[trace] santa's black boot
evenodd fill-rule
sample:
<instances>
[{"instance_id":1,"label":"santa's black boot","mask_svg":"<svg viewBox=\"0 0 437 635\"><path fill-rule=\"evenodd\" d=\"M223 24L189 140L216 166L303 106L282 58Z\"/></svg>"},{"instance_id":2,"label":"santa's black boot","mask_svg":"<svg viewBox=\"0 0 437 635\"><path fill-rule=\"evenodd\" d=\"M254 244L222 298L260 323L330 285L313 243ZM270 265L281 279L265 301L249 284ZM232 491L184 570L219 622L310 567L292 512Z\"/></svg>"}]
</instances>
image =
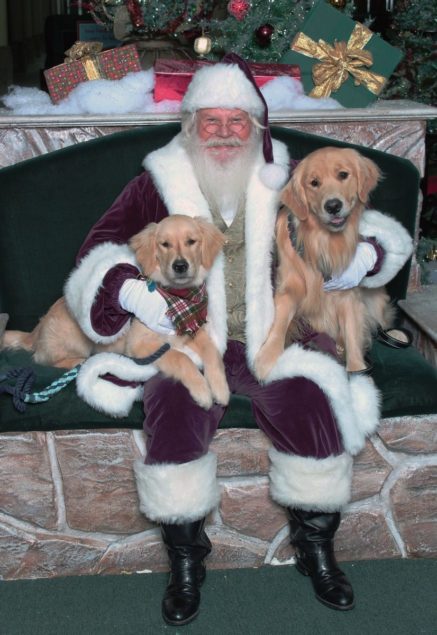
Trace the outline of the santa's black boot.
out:
<instances>
[{"instance_id":1,"label":"santa's black boot","mask_svg":"<svg viewBox=\"0 0 437 635\"><path fill-rule=\"evenodd\" d=\"M183 625L191 621L198 615L200 606L200 588L205 578L206 572L203 560L211 552L211 544L204 530L205 518L197 521L181 524L161 524L162 537L167 548L171 567L170 579L162 603L162 613L166 622L173 625Z\"/></svg>"},{"instance_id":2,"label":"santa's black boot","mask_svg":"<svg viewBox=\"0 0 437 635\"><path fill-rule=\"evenodd\" d=\"M339 610L351 610L354 606L354 599L353 590L345 575L339 568L334 555L333 544L334 535L340 523L340 512L328 513L301 510L288 508L291 544L295 547L296 555L296 565L299 572L311 578L317 599L328 607Z\"/></svg>"}]
</instances>

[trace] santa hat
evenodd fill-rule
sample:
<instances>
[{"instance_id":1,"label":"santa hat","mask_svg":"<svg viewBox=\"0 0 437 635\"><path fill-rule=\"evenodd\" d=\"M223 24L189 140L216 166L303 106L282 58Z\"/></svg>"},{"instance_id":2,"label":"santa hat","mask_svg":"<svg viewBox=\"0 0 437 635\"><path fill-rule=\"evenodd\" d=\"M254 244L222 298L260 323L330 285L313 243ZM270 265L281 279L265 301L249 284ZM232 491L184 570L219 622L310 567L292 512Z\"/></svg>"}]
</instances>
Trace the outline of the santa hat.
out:
<instances>
[{"instance_id":1,"label":"santa hat","mask_svg":"<svg viewBox=\"0 0 437 635\"><path fill-rule=\"evenodd\" d=\"M287 166L274 163L273 148L268 119L268 107L247 63L235 53L227 53L219 63L202 67L194 74L182 102L181 108L182 112L194 112L200 109L211 108L240 109L258 118L263 126L263 153L265 164L261 169L259 176L264 185L274 190L281 190L289 178L289 170Z\"/></svg>"}]
</instances>

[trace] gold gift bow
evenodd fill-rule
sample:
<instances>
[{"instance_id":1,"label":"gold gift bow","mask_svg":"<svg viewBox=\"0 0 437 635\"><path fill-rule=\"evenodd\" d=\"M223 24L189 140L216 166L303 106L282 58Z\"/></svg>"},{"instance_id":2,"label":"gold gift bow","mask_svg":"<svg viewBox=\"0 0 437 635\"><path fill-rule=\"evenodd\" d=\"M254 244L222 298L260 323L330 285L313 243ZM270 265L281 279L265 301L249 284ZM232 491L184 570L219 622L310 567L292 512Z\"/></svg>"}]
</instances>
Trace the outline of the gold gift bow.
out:
<instances>
[{"instance_id":1,"label":"gold gift bow","mask_svg":"<svg viewBox=\"0 0 437 635\"><path fill-rule=\"evenodd\" d=\"M329 97L331 93L336 92L347 79L350 73L355 79L355 85L364 84L369 91L377 95L381 92L387 79L383 76L360 67L364 66L369 67L374 63L372 53L363 49L374 34L362 24L356 24L347 42L339 42L335 40L333 46L321 39L316 42L301 32L297 34L292 43L290 49L309 57L319 59L320 63L314 65L312 71L315 87L310 93L310 97Z\"/></svg>"},{"instance_id":2,"label":"gold gift bow","mask_svg":"<svg viewBox=\"0 0 437 635\"><path fill-rule=\"evenodd\" d=\"M82 42L78 41L69 49L65 53L66 57L64 61L66 63L71 63L75 61L78 61L82 63L88 80L93 80L102 78L102 74L97 56L103 49L103 44L100 42Z\"/></svg>"}]
</instances>

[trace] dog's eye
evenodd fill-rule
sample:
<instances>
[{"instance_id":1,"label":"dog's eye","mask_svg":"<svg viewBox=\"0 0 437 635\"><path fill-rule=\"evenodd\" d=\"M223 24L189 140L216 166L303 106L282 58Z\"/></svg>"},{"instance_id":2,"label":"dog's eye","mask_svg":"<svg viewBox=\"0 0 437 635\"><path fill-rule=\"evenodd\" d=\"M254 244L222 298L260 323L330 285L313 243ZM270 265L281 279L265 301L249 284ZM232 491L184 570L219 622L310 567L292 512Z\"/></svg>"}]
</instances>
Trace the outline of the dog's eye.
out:
<instances>
[{"instance_id":1,"label":"dog's eye","mask_svg":"<svg viewBox=\"0 0 437 635\"><path fill-rule=\"evenodd\" d=\"M310 181L310 185L315 188L319 186L320 184L319 180L315 178Z\"/></svg>"},{"instance_id":2,"label":"dog's eye","mask_svg":"<svg viewBox=\"0 0 437 635\"><path fill-rule=\"evenodd\" d=\"M349 174L348 172L344 171L340 171L338 175L339 179L342 180L346 180L348 178Z\"/></svg>"},{"instance_id":3,"label":"dog's eye","mask_svg":"<svg viewBox=\"0 0 437 635\"><path fill-rule=\"evenodd\" d=\"M163 241L165 242L161 242L161 246L165 248L169 248L170 247L170 243L167 241Z\"/></svg>"},{"instance_id":4,"label":"dog's eye","mask_svg":"<svg viewBox=\"0 0 437 635\"><path fill-rule=\"evenodd\" d=\"M187 241L187 245L191 246L195 244L197 241L194 239L188 239Z\"/></svg>"}]
</instances>

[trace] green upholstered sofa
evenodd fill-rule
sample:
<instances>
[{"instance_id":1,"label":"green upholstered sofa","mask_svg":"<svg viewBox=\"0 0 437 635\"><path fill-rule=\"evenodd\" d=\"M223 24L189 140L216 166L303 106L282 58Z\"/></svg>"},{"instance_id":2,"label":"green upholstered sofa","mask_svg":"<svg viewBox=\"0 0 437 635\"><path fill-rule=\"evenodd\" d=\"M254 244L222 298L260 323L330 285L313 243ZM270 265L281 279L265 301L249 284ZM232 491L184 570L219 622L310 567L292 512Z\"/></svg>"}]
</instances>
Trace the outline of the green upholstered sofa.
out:
<instances>
[{"instance_id":1,"label":"green upholstered sofa","mask_svg":"<svg viewBox=\"0 0 437 635\"><path fill-rule=\"evenodd\" d=\"M0 395L0 579L9 579L166 570L168 563L157 528L139 512L132 463L144 453L141 404L137 404L126 419L112 419L95 411L77 397L74 382L44 404L28 405L23 413L16 412L9 395ZM9 327L30 330L60 293L84 236L131 177L140 172L143 155L168 141L178 129L177 124L139 128L68 147L0 170L0 312L10 313ZM435 498L436 476L437 371L413 348L394 350L375 341L372 351L374 378L383 395L381 427L354 461L351 505L345 511L336 542L336 551L341 560L404 557L437 557L436 531L432 529L437 513ZM211 568L253 567L290 561L291 556L285 512L268 497L268 440L255 428L248 400L235 395L211 446L218 457L218 476L222 492L221 503L208 519L208 532L215 547L208 563ZM372 196L372 206L398 218L412 235L415 229L420 176L410 162L380 152L359 148L378 163L386 177ZM25 352L0 351L0 374L31 365L36 373L35 390L42 389L63 372L52 368L35 366ZM344 144L278 127L272 134L287 143L295 159L320 146ZM388 287L394 300L405 296L409 274L408 263Z\"/></svg>"},{"instance_id":2,"label":"green upholstered sofa","mask_svg":"<svg viewBox=\"0 0 437 635\"><path fill-rule=\"evenodd\" d=\"M8 327L29 330L34 327L38 319L62 293L63 283L74 264L75 254L91 226L101 215L129 180L141 171L141 161L146 153L166 143L178 130L178 123L140 128L114 134L43 155L0 170L0 312L7 312L10 316ZM415 348L393 349L375 341L371 353L374 380L382 392L382 417L437 413L436 372ZM16 431L121 427L140 428L143 420L139 402L127 418L113 420L93 410L76 396L74 382L49 401L42 404L28 405L24 413L16 412L9 395L0 395L0 431ZM413 236L415 228L420 175L409 161L361 146L360 151L374 160L382 170L384 178L372 195L371 206L397 218ZM21 351L1 351L0 356L0 374L21 367L32 366L37 374L33 390L39 390L61 375L63 371L34 365L28 355ZM299 159L314 149L324 145L347 145L332 140L283 128L273 128L273 136L288 144L292 157ZM221 427L254 427L248 399L233 395L230 406ZM388 287L394 301L405 297L411 263L407 263Z\"/></svg>"}]
</instances>

